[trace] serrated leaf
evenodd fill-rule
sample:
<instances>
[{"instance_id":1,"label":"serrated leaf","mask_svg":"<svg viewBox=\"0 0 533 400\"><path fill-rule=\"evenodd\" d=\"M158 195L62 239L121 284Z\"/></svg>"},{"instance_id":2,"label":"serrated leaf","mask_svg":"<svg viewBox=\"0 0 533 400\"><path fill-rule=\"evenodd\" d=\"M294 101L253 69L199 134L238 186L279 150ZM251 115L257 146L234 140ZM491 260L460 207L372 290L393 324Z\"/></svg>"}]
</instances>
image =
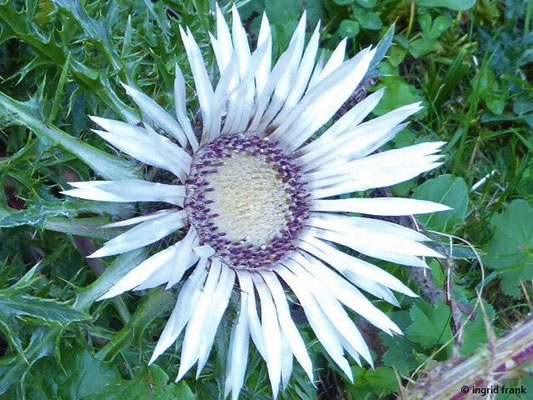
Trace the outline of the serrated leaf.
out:
<instances>
[{"instance_id":1,"label":"serrated leaf","mask_svg":"<svg viewBox=\"0 0 533 400\"><path fill-rule=\"evenodd\" d=\"M142 304L133 315L131 319L121 331L115 335L111 341L98 352L96 357L101 360L110 360L120 352L124 348L128 346L133 342L139 342L142 335L147 326L149 326L155 318L160 317L172 306L175 301L174 296L169 292L162 289L152 291L144 300Z\"/></svg>"},{"instance_id":2,"label":"serrated leaf","mask_svg":"<svg viewBox=\"0 0 533 400\"><path fill-rule=\"evenodd\" d=\"M3 334L10 346L22 357L24 357L24 352L22 342L17 334L12 328L12 324L9 324L0 318L0 330Z\"/></svg>"},{"instance_id":3,"label":"serrated leaf","mask_svg":"<svg viewBox=\"0 0 533 400\"><path fill-rule=\"evenodd\" d=\"M383 332L378 335L387 349L383 357L383 361L386 366L394 368L403 376L408 376L419 364L415 357L415 352L420 352L420 346L407 339L405 336L391 336ZM411 322L411 319L408 311L396 311L391 314L391 319L404 331Z\"/></svg>"},{"instance_id":4,"label":"serrated leaf","mask_svg":"<svg viewBox=\"0 0 533 400\"><path fill-rule=\"evenodd\" d=\"M53 126L45 124L35 112L34 107L29 103L24 103L11 98L2 92L0 92L0 113L4 113L13 122L25 126L37 135L41 139L47 140L62 147L66 150L74 154L88 165L101 176L107 179L114 180L135 178L136 174L130 163L116 158L79 140L63 131Z\"/></svg>"},{"instance_id":5,"label":"serrated leaf","mask_svg":"<svg viewBox=\"0 0 533 400\"><path fill-rule=\"evenodd\" d=\"M521 297L520 282L525 282L533 279L533 209L527 201L520 199L514 201L506 206L503 212L493 215L490 222L493 231L491 241L483 248L487 254L482 258L486 266L496 271L500 278L503 291L507 294L514 297Z\"/></svg>"},{"instance_id":6,"label":"serrated leaf","mask_svg":"<svg viewBox=\"0 0 533 400\"><path fill-rule=\"evenodd\" d=\"M406 329L406 337L410 340L421 345L425 348L430 348L436 345L440 345L446 343L452 336L452 332L450 326L450 321L451 313L448 306L444 303L440 302L434 306L424 301L416 301L410 309L410 314L412 322L410 326Z\"/></svg>"},{"instance_id":7,"label":"serrated leaf","mask_svg":"<svg viewBox=\"0 0 533 400\"><path fill-rule=\"evenodd\" d=\"M487 343L487 336L484 318L484 314L479 306L476 312L474 321L466 321L463 332L463 343L460 349L460 354L463 358L469 356L475 353L479 348ZM489 325L491 325L496 315L494 308L490 304L483 300L483 305L489 321Z\"/></svg>"},{"instance_id":8,"label":"serrated leaf","mask_svg":"<svg viewBox=\"0 0 533 400\"><path fill-rule=\"evenodd\" d=\"M446 205L452 208L452 210L430 214L429 215L419 216L420 221L433 230L445 232L449 232L464 221L468 206L468 190L466 184L462 178L457 177L447 174L426 181L413 192L413 197L419 199L432 201Z\"/></svg>"},{"instance_id":9,"label":"serrated leaf","mask_svg":"<svg viewBox=\"0 0 533 400\"><path fill-rule=\"evenodd\" d=\"M18 355L0 360L0 396L8 391L13 384L18 383L24 374L26 374L31 365L42 358L51 354L62 331L62 327L56 326L51 328L39 328L33 334L29 345L24 350L24 357ZM77 310L84 310L106 291L119 279L141 262L144 257L144 253L141 249L123 254L115 259L112 267L108 268L95 282L80 291L73 307Z\"/></svg>"},{"instance_id":10,"label":"serrated leaf","mask_svg":"<svg viewBox=\"0 0 533 400\"><path fill-rule=\"evenodd\" d=\"M131 379L123 379L116 365L109 364L95 359L87 349L75 349L65 353L62 357L61 366L54 360L46 359L39 361L30 372L31 379L26 379L25 383L28 398L51 398L65 400L105 400L144 400L148 399L159 400L194 400L195 398L190 389L184 381L178 385L168 381L169 377L164 371L155 365L146 368L138 373Z\"/></svg>"},{"instance_id":11,"label":"serrated leaf","mask_svg":"<svg viewBox=\"0 0 533 400\"><path fill-rule=\"evenodd\" d=\"M66 57L61 47L54 39L52 33L48 37L42 34L38 34L29 23L30 19L26 17L25 13L16 9L10 0L0 3L0 20L2 20L4 29L8 29L15 35L19 37L45 55L48 59L63 65Z\"/></svg>"},{"instance_id":12,"label":"serrated leaf","mask_svg":"<svg viewBox=\"0 0 533 400\"><path fill-rule=\"evenodd\" d=\"M56 340L62 330L57 327L50 329L42 327L36 330L33 334L29 345L24 352L24 357L18 355L0 360L0 396L8 391L13 384L19 383L21 378L27 371L31 365L46 356L52 353Z\"/></svg>"},{"instance_id":13,"label":"serrated leaf","mask_svg":"<svg viewBox=\"0 0 533 400\"><path fill-rule=\"evenodd\" d=\"M415 370L419 363L415 358L414 353L414 343L403 337L399 336L390 336L385 334L380 336L383 343L388 349L386 353L384 354L383 359L384 364L390 367L397 369L401 376L408 376L411 372Z\"/></svg>"},{"instance_id":14,"label":"serrated leaf","mask_svg":"<svg viewBox=\"0 0 533 400\"><path fill-rule=\"evenodd\" d=\"M0 320L6 321L10 318L15 317L30 317L48 323L58 323L64 325L76 321L87 320L90 316L86 313L75 309L70 305L53 300L18 294L14 295L9 295L9 289L5 289L0 292Z\"/></svg>"},{"instance_id":15,"label":"serrated leaf","mask_svg":"<svg viewBox=\"0 0 533 400\"><path fill-rule=\"evenodd\" d=\"M384 398L385 396L399 391L398 381L395 374L394 369L380 366L373 370L368 370L357 367L355 368L354 381L354 385L347 386L347 390L350 394L350 397L358 399L369 398Z\"/></svg>"},{"instance_id":16,"label":"serrated leaf","mask_svg":"<svg viewBox=\"0 0 533 400\"><path fill-rule=\"evenodd\" d=\"M89 40L95 43L99 51L103 52L116 70L123 68L119 57L111 43L109 31L101 21L96 21L89 17L80 0L52 0L53 2L58 8L60 12L75 20Z\"/></svg>"},{"instance_id":17,"label":"serrated leaf","mask_svg":"<svg viewBox=\"0 0 533 400\"><path fill-rule=\"evenodd\" d=\"M54 202L42 201L33 201L27 209L16 211L6 211L6 213L0 215L0 228L5 228L26 225L45 227L47 221L54 218L58 218L62 217L71 219L82 213L105 213L123 218L130 216L134 208L130 204L105 202L85 201L66 199L68 200ZM87 225L91 225L89 220Z\"/></svg>"}]
</instances>

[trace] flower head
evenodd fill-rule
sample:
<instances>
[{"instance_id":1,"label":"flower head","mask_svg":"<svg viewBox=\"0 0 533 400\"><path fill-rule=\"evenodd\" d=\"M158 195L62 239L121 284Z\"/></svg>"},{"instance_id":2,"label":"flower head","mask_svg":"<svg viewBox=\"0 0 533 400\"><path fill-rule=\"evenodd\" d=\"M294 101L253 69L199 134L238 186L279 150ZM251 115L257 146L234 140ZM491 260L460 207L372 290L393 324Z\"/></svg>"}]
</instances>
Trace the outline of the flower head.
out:
<instances>
[{"instance_id":1,"label":"flower head","mask_svg":"<svg viewBox=\"0 0 533 400\"><path fill-rule=\"evenodd\" d=\"M438 151L443 143L426 143L379 153L374 152L404 128L406 119L421 108L419 104L407 105L375 119L365 120L384 94L381 89L358 103L329 127L325 126L365 78L376 52L368 47L345 62L345 41L339 45L328 60L315 62L319 41L318 25L305 45L305 15L301 20L284 54L271 66L271 36L268 20L263 18L256 49L252 52L235 7L231 32L217 6L217 37L210 37L220 73L215 87L208 76L198 45L189 31L180 31L193 75L201 114L201 126L195 130L188 119L184 77L176 65L175 118L147 96L131 87L124 87L144 115L142 126L92 116L92 120L104 129L93 131L122 151L144 163L170 172L177 178L169 184L135 180L77 182L65 194L91 200L123 202L164 202L169 206L159 211L107 225L132 228L105 243L92 257L111 256L146 246L180 230L183 239L156 253L131 270L101 298L109 298L130 290L139 290L164 285L169 289L184 279L176 305L152 355L151 363L184 333L178 380L197 362L199 374L209 356L218 327L232 295L240 298L239 314L233 324L228 358L226 392L237 398L244 381L250 337L266 363L274 396L291 375L293 356L312 380L313 368L303 340L291 316L287 296L295 296L303 308L309 324L333 361L351 378L351 370L346 354L359 363L361 357L372 364L369 350L345 306L388 334L401 333L399 328L364 296L362 291L397 305L392 290L413 297L414 293L392 275L370 263L339 250L339 244L367 256L409 266L426 267L422 257L440 255L422 243L428 239L416 231L379 219L352 215L392 216L434 212L448 208L439 204L402 198L354 198L337 196L402 182L440 165Z\"/></svg>"}]
</instances>

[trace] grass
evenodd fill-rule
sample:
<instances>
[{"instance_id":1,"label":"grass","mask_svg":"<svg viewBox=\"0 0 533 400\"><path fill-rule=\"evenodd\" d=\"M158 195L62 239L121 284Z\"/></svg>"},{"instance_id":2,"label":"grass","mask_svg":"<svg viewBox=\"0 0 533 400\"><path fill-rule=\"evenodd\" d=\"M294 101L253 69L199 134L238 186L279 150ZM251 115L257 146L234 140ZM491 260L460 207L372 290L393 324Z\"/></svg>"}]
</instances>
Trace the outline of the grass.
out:
<instances>
[{"instance_id":1,"label":"grass","mask_svg":"<svg viewBox=\"0 0 533 400\"><path fill-rule=\"evenodd\" d=\"M89 262L84 258L109 234L98 227L113 217L132 215L134 208L66 199L59 193L70 180L88 180L100 176L114 180L148 173L120 155L91 133L87 115L100 115L135 122L137 113L118 82L137 86L169 110L173 109L173 70L176 62L183 68L190 90L193 86L177 24L191 27L208 63L213 64L213 56L208 48L208 34L215 26L208 0L112 1L50 0L0 0L0 218L0 398L52 399L179 398L218 398L224 379L225 351L233 314L222 325L206 370L196 382L191 376L177 386L172 383L179 364L178 350L171 350L150 368L147 362L177 294L156 289L144 295L129 294L112 301L92 304L110 282L143 254L135 252L111 263ZM533 268L533 109L532 0L439 1L435 0L258 0L236 2L252 41L257 37L261 14L265 9L274 28L275 55L286 46L304 8L311 28L320 20L323 51L328 55L343 37L348 37L348 53L377 42L393 23L395 27L394 43L379 69L382 76L376 87L389 88L376 113L380 114L413 101L423 101L425 108L391 144L392 148L430 140L447 141L445 165L425 176L390 188L393 194L441 201L455 208L454 212L419 220L423 227L466 240L472 247L459 240L432 235L448 251L449 259L441 264L431 261L433 277L409 275L404 268L385 266L423 295L421 300L401 299L400 309L377 302L406 333L405 337L390 338L360 324L375 354L376 369L354 366L355 383L350 383L327 358L309 330L302 325L319 378L318 389L308 382L302 370L296 367L289 389L280 397L290 399L342 398L357 399L392 399L409 380L418 381L442 362L473 354L494 335L503 335L531 312ZM265 366L253 349L243 399L266 399L271 396ZM533 379L524 369L510 383L533 387ZM476 305L477 293L481 293L485 314ZM197 101L189 90L191 105Z\"/></svg>"}]
</instances>

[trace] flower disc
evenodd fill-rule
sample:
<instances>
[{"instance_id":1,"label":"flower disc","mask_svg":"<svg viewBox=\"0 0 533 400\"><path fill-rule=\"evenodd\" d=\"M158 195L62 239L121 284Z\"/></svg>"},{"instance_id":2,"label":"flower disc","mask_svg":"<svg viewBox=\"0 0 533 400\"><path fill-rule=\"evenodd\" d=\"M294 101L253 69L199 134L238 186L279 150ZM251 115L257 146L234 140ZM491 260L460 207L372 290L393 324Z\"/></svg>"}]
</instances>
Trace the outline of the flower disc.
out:
<instances>
[{"instance_id":1,"label":"flower disc","mask_svg":"<svg viewBox=\"0 0 533 400\"><path fill-rule=\"evenodd\" d=\"M283 259L294 247L294 243L303 227L303 222L309 214L306 186L300 169L290 158L283 154L277 143L256 135L232 135L223 137L201 148L194 157L189 178L186 183L185 209L191 223L196 229L203 245L210 245L219 257L234 268L254 269L267 267Z\"/></svg>"}]
</instances>

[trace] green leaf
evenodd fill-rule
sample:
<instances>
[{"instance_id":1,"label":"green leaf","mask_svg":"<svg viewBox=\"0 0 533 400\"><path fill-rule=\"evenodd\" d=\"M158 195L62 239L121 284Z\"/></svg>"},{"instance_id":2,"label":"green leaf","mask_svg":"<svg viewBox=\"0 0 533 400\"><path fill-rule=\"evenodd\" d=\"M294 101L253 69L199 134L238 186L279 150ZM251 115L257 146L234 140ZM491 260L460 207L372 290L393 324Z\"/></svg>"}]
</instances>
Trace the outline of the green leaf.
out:
<instances>
[{"instance_id":1,"label":"green leaf","mask_svg":"<svg viewBox=\"0 0 533 400\"><path fill-rule=\"evenodd\" d=\"M40 139L49 141L62 147L78 157L104 178L112 180L136 178L136 174L133 169L131 163L126 162L110 155L83 142L69 135L65 132L51 125L45 124L36 113L30 103L26 103L20 102L0 92L0 116L3 112L13 122L25 126L37 135Z\"/></svg>"},{"instance_id":2,"label":"green leaf","mask_svg":"<svg viewBox=\"0 0 533 400\"><path fill-rule=\"evenodd\" d=\"M63 217L69 219L73 218L82 213L107 213L114 216L123 217L127 217L132 214L133 209L131 205L122 203L100 202L79 200L67 198L66 200L54 202L42 201L33 201L30 206L26 209L18 211L7 212L4 214L0 214L0 228L13 227L23 225L27 225L45 227L48 220ZM96 226L87 218L87 225L92 228ZM77 224L73 221L72 225L79 225L80 221ZM106 237L105 233L101 232Z\"/></svg>"},{"instance_id":3,"label":"green leaf","mask_svg":"<svg viewBox=\"0 0 533 400\"><path fill-rule=\"evenodd\" d=\"M520 179L517 184L517 193L522 196L526 197L527 196L533 196L533 159L530 159L529 162L524 170ZM533 142L530 147L533 149Z\"/></svg>"},{"instance_id":4,"label":"green leaf","mask_svg":"<svg viewBox=\"0 0 533 400\"><path fill-rule=\"evenodd\" d=\"M445 303L441 302L434 306L424 301L416 301L410 309L410 313L412 324L406 330L406 337L414 342L419 344L425 348L430 348L437 345L441 345L447 342L452 336L452 332L450 326L451 313L448 306Z\"/></svg>"},{"instance_id":5,"label":"green leaf","mask_svg":"<svg viewBox=\"0 0 533 400\"><path fill-rule=\"evenodd\" d=\"M42 358L50 355L53 351L57 341L61 334L63 328L59 326L55 326L49 329L44 327L36 330L33 334L30 343L24 351L24 357L18 355L0 360L0 395L9 390L12 385L19 383L23 375L27 373L29 367ZM144 251L140 250L136 250L123 254L115 259L112 267L108 268L94 283L80 290L73 308L82 311L88 307L99 297L123 276L141 262L145 257ZM48 398L46 397L34 397L37 398Z\"/></svg>"},{"instance_id":6,"label":"green leaf","mask_svg":"<svg viewBox=\"0 0 533 400\"><path fill-rule=\"evenodd\" d=\"M62 48L54 39L53 33L48 36L37 34L30 23L31 19L26 17L25 13L16 9L10 0L4 2L0 3L0 18L3 22L2 27L8 30L39 51L49 59L61 65L63 64L66 58Z\"/></svg>"},{"instance_id":7,"label":"green leaf","mask_svg":"<svg viewBox=\"0 0 533 400\"><path fill-rule=\"evenodd\" d=\"M81 27L86 35L88 40L96 44L99 51L103 53L113 66L116 71L123 67L118 56L115 49L111 43L109 29L107 29L101 21L96 21L90 18L85 10L81 1L79 0L52 0L53 2L58 8L60 12L66 15L73 20Z\"/></svg>"},{"instance_id":8,"label":"green leaf","mask_svg":"<svg viewBox=\"0 0 533 400\"><path fill-rule=\"evenodd\" d=\"M431 29L432 18L430 13L425 13L419 17L418 22L422 31L423 35L428 35Z\"/></svg>"},{"instance_id":9,"label":"green leaf","mask_svg":"<svg viewBox=\"0 0 533 400\"><path fill-rule=\"evenodd\" d=\"M407 54L407 50L403 48L398 46L395 46L390 49L387 60L392 66L396 67L400 65L404 59Z\"/></svg>"},{"instance_id":10,"label":"green leaf","mask_svg":"<svg viewBox=\"0 0 533 400\"><path fill-rule=\"evenodd\" d=\"M175 303L175 298L170 292L159 289L153 291L143 300L143 304L138 308L126 326L117 334L113 338L110 342L99 351L96 357L101 360L110 360L120 352L124 348L128 346L133 342L139 342L142 335L146 327L150 325L155 318L160 317Z\"/></svg>"},{"instance_id":11,"label":"green leaf","mask_svg":"<svg viewBox=\"0 0 533 400\"><path fill-rule=\"evenodd\" d=\"M402 376L408 376L410 372L414 371L419 364L414 355L414 343L403 337L399 336L390 336L385 334L380 336L382 343L388 347L388 351L384 354L383 359L384 364L390 367L396 368Z\"/></svg>"},{"instance_id":12,"label":"green leaf","mask_svg":"<svg viewBox=\"0 0 533 400\"><path fill-rule=\"evenodd\" d=\"M365 8L371 8L377 5L377 0L356 0L359 5Z\"/></svg>"},{"instance_id":13,"label":"green leaf","mask_svg":"<svg viewBox=\"0 0 533 400\"><path fill-rule=\"evenodd\" d=\"M490 91L484 94L483 98L487 107L488 107L491 112L498 115L503 113L505 109L506 103L506 98L504 94L499 93L492 91Z\"/></svg>"},{"instance_id":14,"label":"green leaf","mask_svg":"<svg viewBox=\"0 0 533 400\"><path fill-rule=\"evenodd\" d=\"M353 20L343 20L340 25L339 28L339 35L342 37L351 38L356 37L359 32L360 28L360 26L358 22Z\"/></svg>"},{"instance_id":15,"label":"green leaf","mask_svg":"<svg viewBox=\"0 0 533 400\"><path fill-rule=\"evenodd\" d=\"M467 357L473 354L482 346L486 345L488 341L483 313L480 306L476 311L476 313L474 321L466 321L466 323L463 332L463 345L461 346L460 353L462 357ZM483 302L483 306L486 312L489 324L490 326L494 320L496 314L492 306L484 300ZM474 300L471 304L473 306L475 302Z\"/></svg>"},{"instance_id":16,"label":"green leaf","mask_svg":"<svg viewBox=\"0 0 533 400\"><path fill-rule=\"evenodd\" d=\"M439 15L435 20L428 35L428 37L433 38L431 39L436 39L442 35L452 24L453 20L450 16L446 15Z\"/></svg>"},{"instance_id":17,"label":"green leaf","mask_svg":"<svg viewBox=\"0 0 533 400\"><path fill-rule=\"evenodd\" d=\"M409 46L409 52L416 58L420 58L432 52L436 52L441 50L442 46L438 40L424 37L423 38L412 41Z\"/></svg>"},{"instance_id":18,"label":"green leaf","mask_svg":"<svg viewBox=\"0 0 533 400\"><path fill-rule=\"evenodd\" d=\"M420 347L406 338L405 336L391 336L383 332L380 332L379 336L383 343L388 349L382 358L385 365L394 368L403 376L408 376L419 364L415 357L415 351L420 351ZM403 332L411 322L410 316L408 311L397 311L392 313L391 318L400 328Z\"/></svg>"},{"instance_id":19,"label":"green leaf","mask_svg":"<svg viewBox=\"0 0 533 400\"><path fill-rule=\"evenodd\" d=\"M452 231L458 225L464 222L468 206L468 190L466 184L462 178L457 177L447 174L426 181L413 192L413 197L419 199L432 201L447 205L452 208L452 210L435 213L418 217L428 228L439 231L448 232Z\"/></svg>"},{"instance_id":20,"label":"green leaf","mask_svg":"<svg viewBox=\"0 0 533 400\"><path fill-rule=\"evenodd\" d=\"M24 357L18 355L0 360L0 396L8 391L12 385L19 383L21 379L31 365L44 357L51 354L57 339L61 332L61 328L57 327L49 329L43 327L36 330L33 334L29 345L24 352Z\"/></svg>"},{"instance_id":21,"label":"green leaf","mask_svg":"<svg viewBox=\"0 0 533 400\"><path fill-rule=\"evenodd\" d=\"M503 212L493 215L490 222L492 230L492 237L489 243L484 248L486 255L482 258L486 266L496 271L500 278L503 291L508 295L518 298L523 295L520 289L520 282L526 282L533 279L533 209L527 201L520 199L514 201L506 206Z\"/></svg>"},{"instance_id":22,"label":"green leaf","mask_svg":"<svg viewBox=\"0 0 533 400\"><path fill-rule=\"evenodd\" d=\"M417 0L417 5L423 7L446 8L455 11L465 11L471 8L475 5L476 0Z\"/></svg>"},{"instance_id":23,"label":"green leaf","mask_svg":"<svg viewBox=\"0 0 533 400\"><path fill-rule=\"evenodd\" d=\"M62 325L66 325L72 322L89 319L89 315L85 312L75 309L71 305L53 300L36 297L24 294L38 278L35 277L38 266L38 264L31 269L16 283L10 287L0 290L0 322L9 325L13 318L28 317L47 323L58 323Z\"/></svg>"},{"instance_id":24,"label":"green leaf","mask_svg":"<svg viewBox=\"0 0 533 400\"><path fill-rule=\"evenodd\" d=\"M5 289L0 292L0 320L5 320L11 317L29 317L40 320L47 323L58 323L64 325L76 321L80 321L89 319L89 314L75 309L70 305L53 300L40 298L27 295L9 295L9 289Z\"/></svg>"},{"instance_id":25,"label":"green leaf","mask_svg":"<svg viewBox=\"0 0 533 400\"><path fill-rule=\"evenodd\" d=\"M361 25L362 28L370 30L377 30L381 29L383 25L381 20L378 14L373 12L367 11L357 12L356 17Z\"/></svg>"},{"instance_id":26,"label":"green leaf","mask_svg":"<svg viewBox=\"0 0 533 400\"><path fill-rule=\"evenodd\" d=\"M124 400L144 400L148 399L159 400L194 400L195 397L185 382L181 382L179 385L169 382L169 377L162 369L155 365L146 368L139 372L131 379L123 379L116 365L109 364L95 359L87 349L75 349L62 354L60 366L54 359L44 359L38 362L31 370L29 379L24 379L27 398L36 399L52 398L63 400Z\"/></svg>"},{"instance_id":27,"label":"green leaf","mask_svg":"<svg viewBox=\"0 0 533 400\"><path fill-rule=\"evenodd\" d=\"M167 374L160 368L154 365L147 368L140 374L131 380L122 380L106 387L100 392L86 397L86 400L99 400L103 398L107 400L121 400L125 399L140 400L148 399L157 400L194 400L196 398L187 384L183 381L178 384L171 382ZM92 390L94 394L94 385L93 384Z\"/></svg>"},{"instance_id":28,"label":"green leaf","mask_svg":"<svg viewBox=\"0 0 533 400\"><path fill-rule=\"evenodd\" d=\"M399 78L395 78L383 79L386 88L384 96L373 112L377 115L382 115L399 107L413 103L422 100L415 88Z\"/></svg>"},{"instance_id":29,"label":"green leaf","mask_svg":"<svg viewBox=\"0 0 533 400\"><path fill-rule=\"evenodd\" d=\"M375 370L368 370L357 367L354 370L354 384L347 387L347 391L350 393L350 397L355 399L372 398L384 398L386 396L399 391L399 387L397 378L393 369L381 366L376 368Z\"/></svg>"}]
</instances>

